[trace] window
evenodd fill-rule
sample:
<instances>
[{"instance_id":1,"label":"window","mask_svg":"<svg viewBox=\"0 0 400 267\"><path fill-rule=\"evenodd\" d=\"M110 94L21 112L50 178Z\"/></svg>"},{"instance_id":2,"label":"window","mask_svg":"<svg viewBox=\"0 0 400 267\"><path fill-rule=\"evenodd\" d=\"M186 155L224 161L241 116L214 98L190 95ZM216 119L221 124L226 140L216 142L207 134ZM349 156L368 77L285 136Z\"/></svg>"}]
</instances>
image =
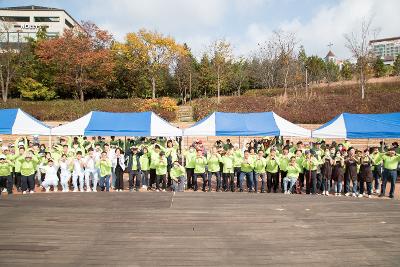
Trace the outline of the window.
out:
<instances>
[{"instance_id":1,"label":"window","mask_svg":"<svg viewBox=\"0 0 400 267\"><path fill-rule=\"evenodd\" d=\"M60 22L60 17L34 17L34 22Z\"/></svg>"},{"instance_id":2,"label":"window","mask_svg":"<svg viewBox=\"0 0 400 267\"><path fill-rule=\"evenodd\" d=\"M1 16L0 19L1 21L14 22L30 22L30 17L20 16Z\"/></svg>"},{"instance_id":3,"label":"window","mask_svg":"<svg viewBox=\"0 0 400 267\"><path fill-rule=\"evenodd\" d=\"M65 18L65 23L69 28L73 28L74 27L73 24L72 24L66 19Z\"/></svg>"}]
</instances>

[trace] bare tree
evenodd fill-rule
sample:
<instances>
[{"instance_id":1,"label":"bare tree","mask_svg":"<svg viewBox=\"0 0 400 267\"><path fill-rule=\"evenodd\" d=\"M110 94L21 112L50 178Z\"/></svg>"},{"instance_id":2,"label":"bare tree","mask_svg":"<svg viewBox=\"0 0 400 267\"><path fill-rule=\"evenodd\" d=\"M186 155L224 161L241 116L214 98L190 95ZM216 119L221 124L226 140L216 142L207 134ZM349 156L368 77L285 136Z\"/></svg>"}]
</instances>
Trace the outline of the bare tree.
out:
<instances>
[{"instance_id":1,"label":"bare tree","mask_svg":"<svg viewBox=\"0 0 400 267\"><path fill-rule=\"evenodd\" d=\"M346 47L349 49L353 56L357 61L359 76L359 81L361 89L361 96L363 100L365 97L365 93L367 78L367 69L372 57L372 52L369 45L369 41L377 35L378 31L377 29L371 29L373 18L374 17L370 17L362 20L361 27L361 32L356 32L354 31L348 34L345 34L344 37L346 40Z\"/></svg>"},{"instance_id":2,"label":"bare tree","mask_svg":"<svg viewBox=\"0 0 400 267\"><path fill-rule=\"evenodd\" d=\"M12 24L4 21L0 25L0 82L2 97L3 102L7 102L10 86L17 73L20 61L21 61L21 53L19 40L15 40L18 42L10 42L10 29L12 29Z\"/></svg>"},{"instance_id":3,"label":"bare tree","mask_svg":"<svg viewBox=\"0 0 400 267\"><path fill-rule=\"evenodd\" d=\"M278 31L274 31L273 40L279 56L279 63L281 67L281 74L283 77L283 85L285 94L286 96L289 80L288 82L289 74L292 64L296 61L295 50L297 45L297 41L295 33L290 32Z\"/></svg>"},{"instance_id":4,"label":"bare tree","mask_svg":"<svg viewBox=\"0 0 400 267\"><path fill-rule=\"evenodd\" d=\"M261 84L264 87L270 88L275 87L277 67L278 53L277 47L273 41L270 40L262 44L259 44L259 48L254 60L255 60L258 69L256 73Z\"/></svg>"}]
</instances>

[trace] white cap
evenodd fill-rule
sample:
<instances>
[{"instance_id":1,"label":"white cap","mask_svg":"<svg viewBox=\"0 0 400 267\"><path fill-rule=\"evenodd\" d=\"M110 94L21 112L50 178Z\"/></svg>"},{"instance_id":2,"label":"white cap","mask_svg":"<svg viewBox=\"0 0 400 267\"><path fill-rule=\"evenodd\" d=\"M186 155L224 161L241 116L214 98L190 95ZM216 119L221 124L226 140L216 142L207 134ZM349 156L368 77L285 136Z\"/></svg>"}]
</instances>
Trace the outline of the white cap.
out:
<instances>
[{"instance_id":1,"label":"white cap","mask_svg":"<svg viewBox=\"0 0 400 267\"><path fill-rule=\"evenodd\" d=\"M235 148L239 148L239 144L237 143L235 143L234 146Z\"/></svg>"},{"instance_id":2,"label":"white cap","mask_svg":"<svg viewBox=\"0 0 400 267\"><path fill-rule=\"evenodd\" d=\"M4 159L6 159L6 156L4 155L0 155L0 159L6 160Z\"/></svg>"},{"instance_id":3,"label":"white cap","mask_svg":"<svg viewBox=\"0 0 400 267\"><path fill-rule=\"evenodd\" d=\"M4 151L9 149L8 148L7 146L2 146L2 150Z\"/></svg>"},{"instance_id":4,"label":"white cap","mask_svg":"<svg viewBox=\"0 0 400 267\"><path fill-rule=\"evenodd\" d=\"M19 142L18 145L18 147L26 145L23 143L25 142Z\"/></svg>"}]
</instances>

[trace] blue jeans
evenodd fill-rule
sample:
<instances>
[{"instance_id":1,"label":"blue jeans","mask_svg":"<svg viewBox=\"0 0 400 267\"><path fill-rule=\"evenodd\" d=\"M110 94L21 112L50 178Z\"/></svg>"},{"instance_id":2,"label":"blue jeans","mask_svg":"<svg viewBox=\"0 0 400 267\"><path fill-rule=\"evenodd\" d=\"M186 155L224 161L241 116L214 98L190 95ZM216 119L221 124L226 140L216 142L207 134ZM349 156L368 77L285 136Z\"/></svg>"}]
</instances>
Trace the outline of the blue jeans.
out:
<instances>
[{"instance_id":1,"label":"blue jeans","mask_svg":"<svg viewBox=\"0 0 400 267\"><path fill-rule=\"evenodd\" d=\"M241 172L239 178L239 184L240 190L243 190L243 179L245 176L249 184L248 187L249 191L252 191L253 189L253 173L252 171L250 172Z\"/></svg>"},{"instance_id":2,"label":"blue jeans","mask_svg":"<svg viewBox=\"0 0 400 267\"><path fill-rule=\"evenodd\" d=\"M265 192L266 180L266 173L255 173L254 177L253 178L253 182L254 188L257 193L258 189L258 177L261 177L262 183L261 188L261 192Z\"/></svg>"},{"instance_id":3,"label":"blue jeans","mask_svg":"<svg viewBox=\"0 0 400 267\"><path fill-rule=\"evenodd\" d=\"M295 184L297 180L297 177L285 177L283 180L283 184L284 192L288 192L286 191L292 192L292 189ZM290 183L290 186L288 190L288 187L288 183Z\"/></svg>"},{"instance_id":4,"label":"blue jeans","mask_svg":"<svg viewBox=\"0 0 400 267\"><path fill-rule=\"evenodd\" d=\"M215 175L216 179L216 190L221 190L222 184L221 178L221 174L218 170L217 172L208 172L208 179L210 187L211 188L212 175Z\"/></svg>"},{"instance_id":5,"label":"blue jeans","mask_svg":"<svg viewBox=\"0 0 400 267\"><path fill-rule=\"evenodd\" d=\"M374 188L375 190L379 189L379 179L381 178L382 174L382 165L374 165L373 175L374 181Z\"/></svg>"},{"instance_id":6,"label":"blue jeans","mask_svg":"<svg viewBox=\"0 0 400 267\"><path fill-rule=\"evenodd\" d=\"M389 195L390 199L394 197L395 185L397 178L397 170L393 170L385 169L384 168L382 178L381 195L385 196L386 186L386 185L389 180L391 184Z\"/></svg>"},{"instance_id":7,"label":"blue jeans","mask_svg":"<svg viewBox=\"0 0 400 267\"><path fill-rule=\"evenodd\" d=\"M110 175L108 175L100 177L100 185L101 191L104 191L105 188L107 192L109 192L110 184Z\"/></svg>"},{"instance_id":8,"label":"blue jeans","mask_svg":"<svg viewBox=\"0 0 400 267\"><path fill-rule=\"evenodd\" d=\"M334 181L334 192L337 193L341 193L342 191L342 182L340 181Z\"/></svg>"},{"instance_id":9,"label":"blue jeans","mask_svg":"<svg viewBox=\"0 0 400 267\"><path fill-rule=\"evenodd\" d=\"M149 186L149 171L147 170L145 171L141 170L140 174L141 172L142 185Z\"/></svg>"},{"instance_id":10,"label":"blue jeans","mask_svg":"<svg viewBox=\"0 0 400 267\"><path fill-rule=\"evenodd\" d=\"M345 188L346 188L345 192L350 193L350 181L352 181L352 188L351 192L353 193L357 193L358 184L357 180L353 180L347 179L345 181Z\"/></svg>"}]
</instances>

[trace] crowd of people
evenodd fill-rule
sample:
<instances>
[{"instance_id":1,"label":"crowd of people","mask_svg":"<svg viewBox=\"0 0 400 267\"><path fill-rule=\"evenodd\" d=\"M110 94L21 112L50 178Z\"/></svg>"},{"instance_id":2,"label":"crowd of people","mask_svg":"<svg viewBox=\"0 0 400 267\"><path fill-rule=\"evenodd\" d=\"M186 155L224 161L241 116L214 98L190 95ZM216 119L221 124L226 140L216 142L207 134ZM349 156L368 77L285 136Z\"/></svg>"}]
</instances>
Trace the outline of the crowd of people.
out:
<instances>
[{"instance_id":1,"label":"crowd of people","mask_svg":"<svg viewBox=\"0 0 400 267\"><path fill-rule=\"evenodd\" d=\"M281 138L245 140L244 145L234 144L228 139L224 142L220 139L208 148L200 140L196 140L189 146L183 147L181 138L130 138L125 141L112 137L108 140L103 137L60 137L55 145L47 147L35 137L31 140L24 137L16 139L15 143L5 144L1 140L0 169L0 192L11 194L15 191L25 194L34 193L37 184L44 191L82 192L113 191L119 192L128 189L132 191L146 190L163 191L169 190L181 192L187 190L197 191L200 187L202 191L229 191L262 193L309 194L362 197L370 197L374 194L386 197L386 183L391 182L389 197L394 198L395 184L399 173L400 149L396 141L389 147L383 142L377 147L369 147L362 150L355 149L347 139L342 143L332 142L328 144L323 139L313 143L304 143L300 141L295 144ZM124 172L128 177L128 186L124 186Z\"/></svg>"}]
</instances>

